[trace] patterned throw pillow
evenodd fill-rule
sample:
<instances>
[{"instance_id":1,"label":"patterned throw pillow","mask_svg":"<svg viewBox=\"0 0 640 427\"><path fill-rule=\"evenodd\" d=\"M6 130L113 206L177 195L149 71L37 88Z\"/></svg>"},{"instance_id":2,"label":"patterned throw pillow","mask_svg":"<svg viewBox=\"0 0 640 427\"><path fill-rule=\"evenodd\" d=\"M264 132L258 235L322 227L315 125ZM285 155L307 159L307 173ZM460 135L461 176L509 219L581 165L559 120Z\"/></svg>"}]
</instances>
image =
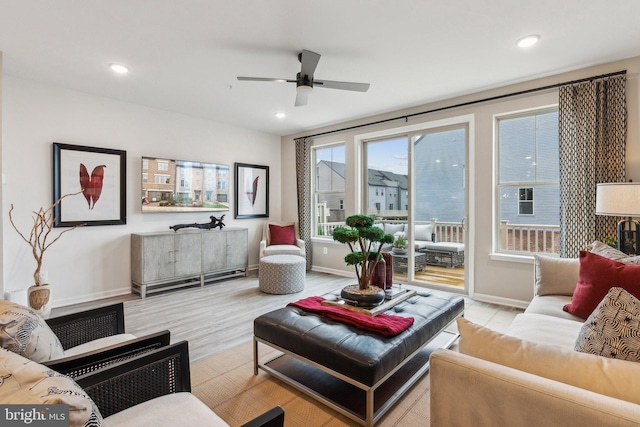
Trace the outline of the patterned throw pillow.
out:
<instances>
[{"instance_id":1,"label":"patterned throw pillow","mask_svg":"<svg viewBox=\"0 0 640 427\"><path fill-rule=\"evenodd\" d=\"M628 292L622 288L614 287L607 294L587 320L582 328L575 345L575 350L611 358L640 362L640 301Z\"/></svg>"},{"instance_id":2,"label":"patterned throw pillow","mask_svg":"<svg viewBox=\"0 0 640 427\"><path fill-rule=\"evenodd\" d=\"M602 242L598 241L594 241L591 246L591 252L607 258L621 262L625 264L629 264L640 265L640 256L631 256L612 247Z\"/></svg>"},{"instance_id":3,"label":"patterned throw pillow","mask_svg":"<svg viewBox=\"0 0 640 427\"><path fill-rule=\"evenodd\" d=\"M0 400L3 404L40 405L65 404L69 405L69 427L99 427L102 423L102 416L92 399L69 377L54 371L49 368L24 358L12 352L0 349Z\"/></svg>"},{"instance_id":4,"label":"patterned throw pillow","mask_svg":"<svg viewBox=\"0 0 640 427\"><path fill-rule=\"evenodd\" d=\"M58 338L40 316L31 309L9 301L0 300L0 347L18 354L36 362L40 362L58 359L64 357L64 350Z\"/></svg>"}]
</instances>

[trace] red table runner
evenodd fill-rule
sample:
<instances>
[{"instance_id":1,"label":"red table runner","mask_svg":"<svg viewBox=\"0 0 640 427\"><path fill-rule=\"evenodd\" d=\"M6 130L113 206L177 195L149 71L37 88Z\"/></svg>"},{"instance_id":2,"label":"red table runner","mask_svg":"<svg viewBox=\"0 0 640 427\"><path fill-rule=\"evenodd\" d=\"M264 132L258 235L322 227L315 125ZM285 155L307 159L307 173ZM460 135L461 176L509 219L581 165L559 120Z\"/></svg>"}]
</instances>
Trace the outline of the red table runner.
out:
<instances>
[{"instance_id":1,"label":"red table runner","mask_svg":"<svg viewBox=\"0 0 640 427\"><path fill-rule=\"evenodd\" d=\"M393 315L388 315L383 313L376 316L372 316L347 310L336 306L325 306L321 304L324 298L317 296L313 296L287 304L308 311L313 312L340 322L352 325L360 329L376 332L386 336L394 336L399 334L410 327L414 321L414 317L405 317Z\"/></svg>"}]
</instances>

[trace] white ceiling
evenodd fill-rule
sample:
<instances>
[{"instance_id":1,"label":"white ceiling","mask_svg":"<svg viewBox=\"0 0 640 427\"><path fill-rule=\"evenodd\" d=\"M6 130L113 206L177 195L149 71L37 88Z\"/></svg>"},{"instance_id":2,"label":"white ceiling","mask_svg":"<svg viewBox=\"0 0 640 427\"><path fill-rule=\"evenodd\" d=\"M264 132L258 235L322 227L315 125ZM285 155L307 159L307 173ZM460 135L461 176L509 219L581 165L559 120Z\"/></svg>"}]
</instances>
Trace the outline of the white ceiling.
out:
<instances>
[{"instance_id":1,"label":"white ceiling","mask_svg":"<svg viewBox=\"0 0 640 427\"><path fill-rule=\"evenodd\" d=\"M38 81L75 90L281 135L421 104L533 78L640 55L640 1L631 0L349 0L0 0L0 47L4 60L4 74ZM237 82L236 76L279 77L293 79L300 68L297 55L303 48L323 54L315 74L316 79L370 82L370 91L363 93L315 88L306 107L294 107L295 83ZM528 50L517 49L515 42L519 37L534 33L542 36L540 44ZM114 62L126 64L132 69L127 76L115 76L106 65ZM286 119L275 119L275 112L286 112Z\"/></svg>"}]
</instances>

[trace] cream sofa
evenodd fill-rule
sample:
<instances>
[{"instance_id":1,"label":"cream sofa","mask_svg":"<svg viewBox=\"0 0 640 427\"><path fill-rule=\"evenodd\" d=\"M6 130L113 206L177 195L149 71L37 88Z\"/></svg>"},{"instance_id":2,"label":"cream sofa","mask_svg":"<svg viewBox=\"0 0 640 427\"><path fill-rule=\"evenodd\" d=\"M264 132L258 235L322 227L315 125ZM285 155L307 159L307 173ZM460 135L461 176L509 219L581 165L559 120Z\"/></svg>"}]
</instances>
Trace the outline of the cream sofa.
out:
<instances>
[{"instance_id":1,"label":"cream sofa","mask_svg":"<svg viewBox=\"0 0 640 427\"><path fill-rule=\"evenodd\" d=\"M525 312L516 317L505 335L458 318L458 325L461 336L458 352L450 350L437 350L432 354L430 372L431 426L437 426L636 426L640 425L640 363L614 359L578 352L573 349L584 320L563 311L562 306L570 301L578 279L579 263L578 259L563 259L537 256L535 268L535 296Z\"/></svg>"}]
</instances>

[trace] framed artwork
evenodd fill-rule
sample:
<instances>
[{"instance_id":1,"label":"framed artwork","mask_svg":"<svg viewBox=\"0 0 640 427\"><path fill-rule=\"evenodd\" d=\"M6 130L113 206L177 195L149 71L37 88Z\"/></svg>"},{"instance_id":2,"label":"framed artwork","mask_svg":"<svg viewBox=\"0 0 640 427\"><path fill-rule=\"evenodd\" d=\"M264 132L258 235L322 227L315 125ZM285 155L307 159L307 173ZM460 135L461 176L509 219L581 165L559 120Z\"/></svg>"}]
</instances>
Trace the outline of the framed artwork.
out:
<instances>
[{"instance_id":1,"label":"framed artwork","mask_svg":"<svg viewBox=\"0 0 640 427\"><path fill-rule=\"evenodd\" d=\"M235 191L235 218L241 219L246 218L269 217L269 166L254 165L241 163L235 163L235 177L234 181Z\"/></svg>"},{"instance_id":2,"label":"framed artwork","mask_svg":"<svg viewBox=\"0 0 640 427\"><path fill-rule=\"evenodd\" d=\"M78 193L64 198L54 208L54 227L66 227L82 224L89 226L102 225L115 225L126 224L126 151L57 143L53 142L53 196L54 202L63 196Z\"/></svg>"}]
</instances>

